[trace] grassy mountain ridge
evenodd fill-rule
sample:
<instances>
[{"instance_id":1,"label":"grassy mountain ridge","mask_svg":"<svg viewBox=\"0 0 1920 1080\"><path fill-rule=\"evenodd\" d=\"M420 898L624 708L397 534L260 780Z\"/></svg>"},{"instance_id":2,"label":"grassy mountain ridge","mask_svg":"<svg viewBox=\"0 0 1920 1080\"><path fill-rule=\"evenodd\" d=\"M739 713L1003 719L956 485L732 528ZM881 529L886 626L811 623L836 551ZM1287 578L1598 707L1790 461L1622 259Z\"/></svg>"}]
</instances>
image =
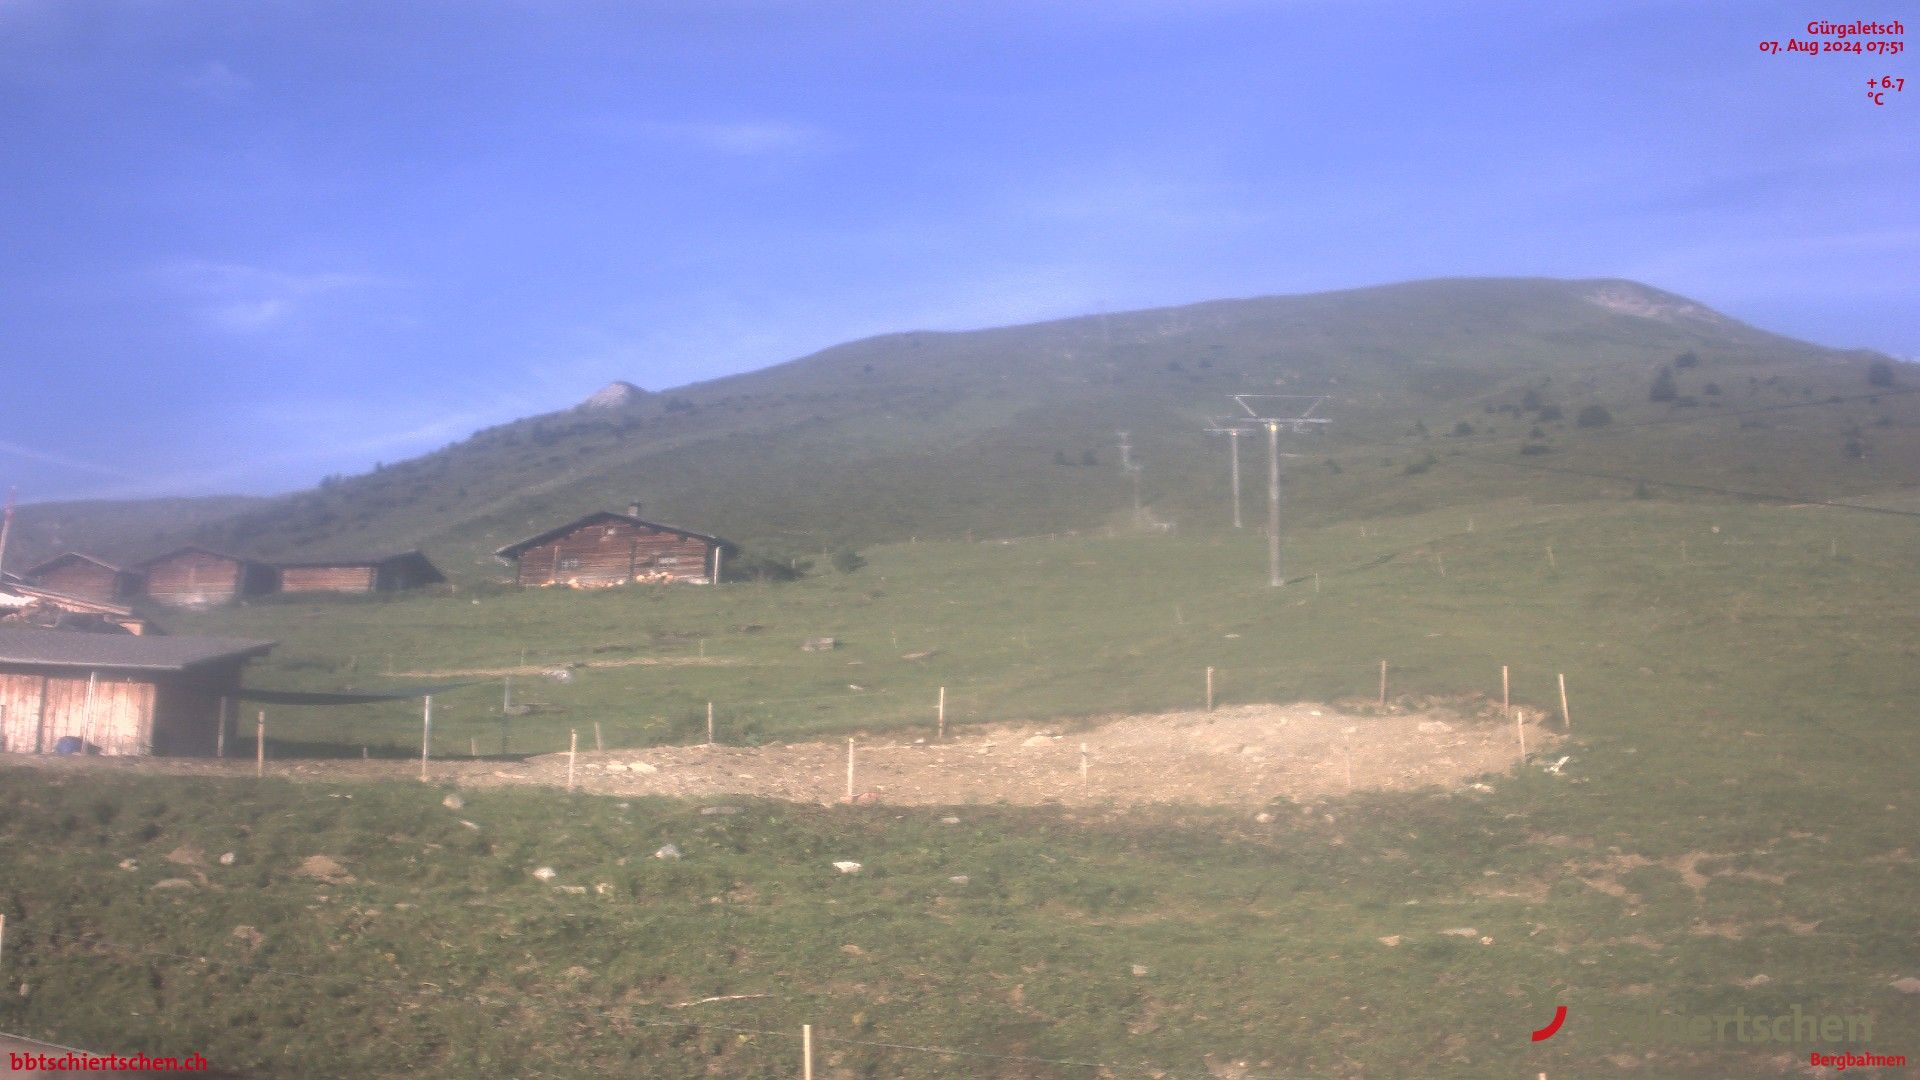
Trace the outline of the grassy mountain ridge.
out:
<instances>
[{"instance_id":1,"label":"grassy mountain ridge","mask_svg":"<svg viewBox=\"0 0 1920 1080\"><path fill-rule=\"evenodd\" d=\"M109 550L192 541L272 558L425 547L456 574L493 574L490 550L575 514L642 501L646 515L731 537L763 550L800 553L921 536L1008 535L1103 526L1131 519L1131 483L1118 467L1115 431L1130 431L1149 515L1176 523L1217 522L1225 513L1224 443L1201 430L1238 392L1325 394L1335 425L1317 444L1289 439L1289 511L1313 515L1382 513L1525 491L1584 495L1612 489L1559 476L1468 466L1468 454L1513 455L1524 442L1583 466L1833 494L1867 492L1912 481L1904 464L1920 458L1915 411L1905 398L1777 413L1758 424L1689 423L1637 429L1630 439L1575 428L1578 409L1599 404L1621 423L1860 395L1875 354L1823 348L1754 329L1673 294L1630 282L1454 278L1310 295L1230 300L966 332L909 332L850 342L787 363L600 408L577 408L503 424L429 455L168 531L62 540ZM1658 368L1690 353L1674 402L1650 402L1647 390ZM1251 497L1259 463L1252 443L1242 447Z\"/></svg>"}]
</instances>

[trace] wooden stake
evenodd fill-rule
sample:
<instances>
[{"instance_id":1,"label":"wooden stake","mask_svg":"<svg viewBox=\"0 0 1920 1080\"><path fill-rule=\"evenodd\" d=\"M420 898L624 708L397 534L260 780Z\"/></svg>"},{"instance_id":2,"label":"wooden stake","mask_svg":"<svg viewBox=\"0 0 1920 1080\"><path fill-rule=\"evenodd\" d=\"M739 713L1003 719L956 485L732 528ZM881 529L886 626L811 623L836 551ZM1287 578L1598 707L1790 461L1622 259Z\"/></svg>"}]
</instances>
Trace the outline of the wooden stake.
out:
<instances>
[{"instance_id":1,"label":"wooden stake","mask_svg":"<svg viewBox=\"0 0 1920 1080\"><path fill-rule=\"evenodd\" d=\"M1436 552L1435 558L1439 576L1444 578L1446 574L1443 557L1440 553Z\"/></svg>"},{"instance_id":2,"label":"wooden stake","mask_svg":"<svg viewBox=\"0 0 1920 1080\"><path fill-rule=\"evenodd\" d=\"M596 752L604 752L604 744L602 732L601 722L595 720L594 724L595 746Z\"/></svg>"},{"instance_id":3,"label":"wooden stake","mask_svg":"<svg viewBox=\"0 0 1920 1080\"><path fill-rule=\"evenodd\" d=\"M1519 746L1520 761L1524 764L1526 757L1526 748L1524 734L1524 710L1516 709L1513 712L1516 724L1516 730Z\"/></svg>"},{"instance_id":4,"label":"wooden stake","mask_svg":"<svg viewBox=\"0 0 1920 1080\"><path fill-rule=\"evenodd\" d=\"M854 740L850 736L847 741L847 765L845 798L851 804L854 797L855 769Z\"/></svg>"},{"instance_id":5,"label":"wooden stake","mask_svg":"<svg viewBox=\"0 0 1920 1080\"><path fill-rule=\"evenodd\" d=\"M1570 713L1568 707L1568 703L1565 678L1564 673L1559 673L1559 687L1563 716L1563 723L1567 730L1571 730Z\"/></svg>"},{"instance_id":6,"label":"wooden stake","mask_svg":"<svg viewBox=\"0 0 1920 1080\"><path fill-rule=\"evenodd\" d=\"M712 746L715 742L715 731L714 708L712 701L708 701L706 707L707 745Z\"/></svg>"},{"instance_id":7,"label":"wooden stake","mask_svg":"<svg viewBox=\"0 0 1920 1080\"><path fill-rule=\"evenodd\" d=\"M1210 666L1205 670L1206 682L1206 711L1211 712L1214 707L1214 668Z\"/></svg>"},{"instance_id":8,"label":"wooden stake","mask_svg":"<svg viewBox=\"0 0 1920 1080\"><path fill-rule=\"evenodd\" d=\"M1547 545L1546 550L1546 554L1551 568L1557 571L1557 561L1554 555L1552 545Z\"/></svg>"},{"instance_id":9,"label":"wooden stake","mask_svg":"<svg viewBox=\"0 0 1920 1080\"><path fill-rule=\"evenodd\" d=\"M477 739L471 736L469 741L470 745L470 758L477 758Z\"/></svg>"},{"instance_id":10,"label":"wooden stake","mask_svg":"<svg viewBox=\"0 0 1920 1080\"><path fill-rule=\"evenodd\" d=\"M1509 669L1507 665L1502 665L1502 683L1503 709L1510 709L1510 690Z\"/></svg>"},{"instance_id":11,"label":"wooden stake","mask_svg":"<svg viewBox=\"0 0 1920 1080\"><path fill-rule=\"evenodd\" d=\"M426 695L423 700L423 734L421 758L421 774L420 779L425 782L428 778L428 766L430 754L431 727L432 721L432 695Z\"/></svg>"},{"instance_id":12,"label":"wooden stake","mask_svg":"<svg viewBox=\"0 0 1920 1080\"><path fill-rule=\"evenodd\" d=\"M568 754L567 781L567 790L570 794L575 788L575 760L577 752L578 734L577 729L572 729L570 733L570 742Z\"/></svg>"},{"instance_id":13,"label":"wooden stake","mask_svg":"<svg viewBox=\"0 0 1920 1080\"><path fill-rule=\"evenodd\" d=\"M1388 661L1383 658L1380 662L1379 693L1379 705L1384 706L1387 700L1387 683Z\"/></svg>"},{"instance_id":14,"label":"wooden stake","mask_svg":"<svg viewBox=\"0 0 1920 1080\"><path fill-rule=\"evenodd\" d=\"M6 918L4 913L0 913L0 959L3 959L4 954L5 922Z\"/></svg>"},{"instance_id":15,"label":"wooden stake","mask_svg":"<svg viewBox=\"0 0 1920 1080\"><path fill-rule=\"evenodd\" d=\"M367 745L363 744L362 748L363 754L363 760L370 760L370 749Z\"/></svg>"},{"instance_id":16,"label":"wooden stake","mask_svg":"<svg viewBox=\"0 0 1920 1080\"><path fill-rule=\"evenodd\" d=\"M1087 744L1083 742L1080 746L1080 776L1084 790L1088 784L1089 774L1089 757Z\"/></svg>"},{"instance_id":17,"label":"wooden stake","mask_svg":"<svg viewBox=\"0 0 1920 1080\"><path fill-rule=\"evenodd\" d=\"M223 696L219 698L216 737L216 759L224 759L225 740L230 704L229 698Z\"/></svg>"},{"instance_id":18,"label":"wooden stake","mask_svg":"<svg viewBox=\"0 0 1920 1080\"><path fill-rule=\"evenodd\" d=\"M945 687L941 686L938 691L937 714L937 740L944 740L945 734Z\"/></svg>"},{"instance_id":19,"label":"wooden stake","mask_svg":"<svg viewBox=\"0 0 1920 1080\"><path fill-rule=\"evenodd\" d=\"M264 711L260 711L257 716L256 735L256 777L264 777L264 743L265 715Z\"/></svg>"},{"instance_id":20,"label":"wooden stake","mask_svg":"<svg viewBox=\"0 0 1920 1080\"><path fill-rule=\"evenodd\" d=\"M812 1030L810 1024L802 1024L803 1080L813 1080L812 1041Z\"/></svg>"},{"instance_id":21,"label":"wooden stake","mask_svg":"<svg viewBox=\"0 0 1920 1080\"><path fill-rule=\"evenodd\" d=\"M1317 595L1320 591L1320 574L1316 571L1313 576L1314 584L1314 591Z\"/></svg>"}]
</instances>

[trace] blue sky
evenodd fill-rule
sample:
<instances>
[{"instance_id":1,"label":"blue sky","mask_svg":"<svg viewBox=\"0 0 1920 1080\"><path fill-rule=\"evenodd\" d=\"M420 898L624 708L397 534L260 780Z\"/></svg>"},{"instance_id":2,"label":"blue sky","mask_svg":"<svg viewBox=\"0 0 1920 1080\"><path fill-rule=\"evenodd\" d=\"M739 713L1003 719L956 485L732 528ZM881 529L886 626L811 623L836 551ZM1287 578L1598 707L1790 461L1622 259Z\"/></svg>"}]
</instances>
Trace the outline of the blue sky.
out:
<instances>
[{"instance_id":1,"label":"blue sky","mask_svg":"<svg viewBox=\"0 0 1920 1080\"><path fill-rule=\"evenodd\" d=\"M1879 108L1864 100L1869 75L1920 75L1909 58L1763 55L1757 43L1798 36L1831 5L1753 3L1433 4L1108 0L1098 3L520 2L0 0L0 363L7 372L0 477L26 500L287 490L434 449L489 424L568 405L617 377L657 389L764 366L874 332L987 326L1098 311L1456 275L1626 276L1684 294L1766 328L1829 344L1920 356L1920 78ZM1895 19L1901 4L1847 14Z\"/></svg>"}]
</instances>

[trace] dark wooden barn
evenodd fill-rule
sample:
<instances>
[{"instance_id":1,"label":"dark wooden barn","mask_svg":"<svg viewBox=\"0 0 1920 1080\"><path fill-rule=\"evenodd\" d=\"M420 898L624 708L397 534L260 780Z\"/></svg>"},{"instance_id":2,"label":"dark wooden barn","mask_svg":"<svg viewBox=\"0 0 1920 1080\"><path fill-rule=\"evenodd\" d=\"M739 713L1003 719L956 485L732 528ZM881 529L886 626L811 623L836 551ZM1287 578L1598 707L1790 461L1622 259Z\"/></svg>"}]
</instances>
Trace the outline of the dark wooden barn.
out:
<instances>
[{"instance_id":1,"label":"dark wooden barn","mask_svg":"<svg viewBox=\"0 0 1920 1080\"><path fill-rule=\"evenodd\" d=\"M97 634L0 626L0 742L7 753L50 753L62 738L71 736L104 755L212 755L216 749L224 700L238 694L245 662L268 652L275 643L262 640Z\"/></svg>"},{"instance_id":2,"label":"dark wooden barn","mask_svg":"<svg viewBox=\"0 0 1920 1080\"><path fill-rule=\"evenodd\" d=\"M679 582L710 584L717 579L725 556L736 549L718 537L641 519L637 503L626 514L602 512L591 514L498 550L495 556L516 566L516 583L523 586L564 585L576 587L602 587L634 582Z\"/></svg>"},{"instance_id":3,"label":"dark wooden barn","mask_svg":"<svg viewBox=\"0 0 1920 1080\"><path fill-rule=\"evenodd\" d=\"M416 550L392 555L282 563L277 564L279 591L283 593L365 593L404 590L443 582L445 577L424 554Z\"/></svg>"},{"instance_id":4,"label":"dark wooden barn","mask_svg":"<svg viewBox=\"0 0 1920 1080\"><path fill-rule=\"evenodd\" d=\"M142 593L149 601L166 606L193 607L225 604L273 591L278 577L274 568L265 563L233 556L198 547L184 547L146 561L137 567L143 578Z\"/></svg>"},{"instance_id":5,"label":"dark wooden barn","mask_svg":"<svg viewBox=\"0 0 1920 1080\"><path fill-rule=\"evenodd\" d=\"M111 603L138 594L140 575L90 555L77 552L67 552L28 569L21 574L26 583L43 587L65 595Z\"/></svg>"}]
</instances>

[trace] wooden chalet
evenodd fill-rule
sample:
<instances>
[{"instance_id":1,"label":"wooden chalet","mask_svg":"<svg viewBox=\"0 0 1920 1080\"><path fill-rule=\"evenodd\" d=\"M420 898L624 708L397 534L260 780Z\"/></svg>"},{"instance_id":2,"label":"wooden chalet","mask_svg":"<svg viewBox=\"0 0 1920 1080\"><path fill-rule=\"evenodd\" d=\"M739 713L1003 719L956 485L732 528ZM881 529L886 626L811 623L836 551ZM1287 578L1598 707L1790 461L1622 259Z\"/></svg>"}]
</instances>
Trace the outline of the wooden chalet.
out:
<instances>
[{"instance_id":1,"label":"wooden chalet","mask_svg":"<svg viewBox=\"0 0 1920 1080\"><path fill-rule=\"evenodd\" d=\"M142 595L153 603L176 607L196 607L226 604L273 591L278 577L274 568L265 563L192 546L181 548L139 564L138 569L143 578Z\"/></svg>"},{"instance_id":2,"label":"wooden chalet","mask_svg":"<svg viewBox=\"0 0 1920 1080\"><path fill-rule=\"evenodd\" d=\"M77 552L67 552L25 570L20 576L26 583L43 587L64 595L111 603L138 594L140 575L93 556Z\"/></svg>"},{"instance_id":3,"label":"wooden chalet","mask_svg":"<svg viewBox=\"0 0 1920 1080\"><path fill-rule=\"evenodd\" d=\"M498 550L495 556L516 566L516 583L522 586L566 585L576 587L603 587L635 582L678 582L710 584L717 580L724 556L737 549L718 537L641 519L637 503L624 514L599 511Z\"/></svg>"},{"instance_id":4,"label":"wooden chalet","mask_svg":"<svg viewBox=\"0 0 1920 1080\"><path fill-rule=\"evenodd\" d=\"M64 593L19 581L10 576L0 585L0 625L29 626L56 629L141 635L151 630L150 622L126 606Z\"/></svg>"},{"instance_id":5,"label":"wooden chalet","mask_svg":"<svg viewBox=\"0 0 1920 1080\"><path fill-rule=\"evenodd\" d=\"M239 693L245 663L270 651L275 643L262 640L102 634L0 626L0 748L13 753L51 753L63 738L72 738L90 751L108 755L213 755L217 748L225 700Z\"/></svg>"},{"instance_id":6,"label":"wooden chalet","mask_svg":"<svg viewBox=\"0 0 1920 1080\"><path fill-rule=\"evenodd\" d=\"M418 550L391 555L277 564L279 593L365 593L404 590L443 582L446 577Z\"/></svg>"}]
</instances>

